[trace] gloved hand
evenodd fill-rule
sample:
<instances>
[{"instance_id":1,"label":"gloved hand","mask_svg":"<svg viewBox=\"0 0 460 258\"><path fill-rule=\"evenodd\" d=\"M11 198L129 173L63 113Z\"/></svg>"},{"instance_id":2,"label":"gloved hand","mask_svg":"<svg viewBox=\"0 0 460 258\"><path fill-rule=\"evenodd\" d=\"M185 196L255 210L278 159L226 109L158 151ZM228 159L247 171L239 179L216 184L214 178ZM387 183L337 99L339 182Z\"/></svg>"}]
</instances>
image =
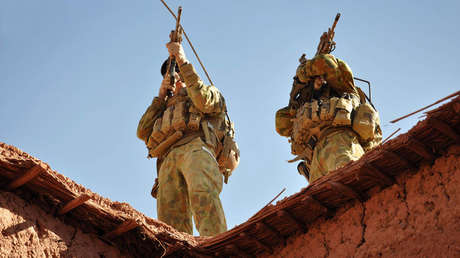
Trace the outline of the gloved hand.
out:
<instances>
[{"instance_id":1,"label":"gloved hand","mask_svg":"<svg viewBox=\"0 0 460 258\"><path fill-rule=\"evenodd\" d=\"M189 61L186 58L184 50L181 44L177 42L170 42L166 44L166 46L170 55L175 57L179 65L181 65Z\"/></svg>"},{"instance_id":2,"label":"gloved hand","mask_svg":"<svg viewBox=\"0 0 460 258\"><path fill-rule=\"evenodd\" d=\"M167 73L164 78L161 84L159 91L158 97L163 100L165 100L167 95L168 90L173 91L174 91L173 85L172 87L170 84L170 80L169 73Z\"/></svg>"}]
</instances>

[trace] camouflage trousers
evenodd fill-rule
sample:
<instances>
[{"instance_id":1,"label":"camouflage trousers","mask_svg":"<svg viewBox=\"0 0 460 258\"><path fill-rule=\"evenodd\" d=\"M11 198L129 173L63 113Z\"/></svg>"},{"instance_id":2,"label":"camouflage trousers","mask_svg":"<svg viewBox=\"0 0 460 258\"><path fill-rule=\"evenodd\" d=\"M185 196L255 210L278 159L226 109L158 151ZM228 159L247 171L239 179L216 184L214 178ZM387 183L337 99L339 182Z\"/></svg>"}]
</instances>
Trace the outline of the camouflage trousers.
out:
<instances>
[{"instance_id":1,"label":"camouflage trousers","mask_svg":"<svg viewBox=\"0 0 460 258\"><path fill-rule=\"evenodd\" d=\"M222 189L223 183L223 177L219 170L213 151L208 148L198 136L197 138L186 144L176 147L172 150L168 154L161 165L159 173L159 187L157 199L157 209L158 219L172 226L178 230L184 232L191 234L193 233L192 214L194 219L197 229L201 236L211 236L226 231L226 221L219 195Z\"/></svg>"},{"instance_id":2,"label":"camouflage trousers","mask_svg":"<svg viewBox=\"0 0 460 258\"><path fill-rule=\"evenodd\" d=\"M314 148L312 160L310 167L310 183L325 175L332 171L342 167L350 161L357 160L364 154L364 151L358 140L357 135L350 129L346 129L337 131L328 134L318 142Z\"/></svg>"}]
</instances>

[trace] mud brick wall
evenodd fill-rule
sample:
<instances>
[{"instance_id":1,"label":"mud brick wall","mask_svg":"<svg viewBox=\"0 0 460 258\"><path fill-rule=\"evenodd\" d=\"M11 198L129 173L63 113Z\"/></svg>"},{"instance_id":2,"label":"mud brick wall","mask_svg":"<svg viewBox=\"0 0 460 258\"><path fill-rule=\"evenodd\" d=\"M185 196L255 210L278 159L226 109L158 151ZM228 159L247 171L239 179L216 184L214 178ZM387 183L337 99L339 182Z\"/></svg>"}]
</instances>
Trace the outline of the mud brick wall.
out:
<instances>
[{"instance_id":1,"label":"mud brick wall","mask_svg":"<svg viewBox=\"0 0 460 258\"><path fill-rule=\"evenodd\" d=\"M55 217L48 214L35 204L31 204L10 192L0 191L0 257L103 257L121 257L119 250L100 240L97 237L83 233L80 230L65 224L60 220Z\"/></svg>"},{"instance_id":2,"label":"mud brick wall","mask_svg":"<svg viewBox=\"0 0 460 258\"><path fill-rule=\"evenodd\" d=\"M332 218L318 220L314 223L306 234L298 235L289 238L285 246L278 247L272 255L265 257L460 257L460 146L456 145L451 147L447 154L439 158L432 164L426 164L421 166L418 171L408 171L397 178L397 184L382 190L378 189L373 189L376 193L364 203L356 201L344 207L340 208Z\"/></svg>"}]
</instances>

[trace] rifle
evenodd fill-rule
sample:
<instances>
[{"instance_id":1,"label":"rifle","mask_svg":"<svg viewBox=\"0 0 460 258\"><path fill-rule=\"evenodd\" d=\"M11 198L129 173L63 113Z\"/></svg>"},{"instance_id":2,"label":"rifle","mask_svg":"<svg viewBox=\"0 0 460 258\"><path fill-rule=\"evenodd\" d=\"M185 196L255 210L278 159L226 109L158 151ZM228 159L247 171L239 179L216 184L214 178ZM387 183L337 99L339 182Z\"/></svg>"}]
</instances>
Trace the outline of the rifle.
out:
<instances>
[{"instance_id":1,"label":"rifle","mask_svg":"<svg viewBox=\"0 0 460 258\"><path fill-rule=\"evenodd\" d=\"M181 31L185 37L189 45L197 59L206 76L208 80L211 85L214 85L209 75L202 62L195 49L183 27L182 25L181 27ZM174 13L166 3L164 0L160 0L165 7L173 17L177 22L177 18L178 19Z\"/></svg>"},{"instance_id":2,"label":"rifle","mask_svg":"<svg viewBox=\"0 0 460 258\"><path fill-rule=\"evenodd\" d=\"M321 54L328 54L335 50L336 43L333 40L335 33L335 28L338 21L340 17L340 13L337 13L332 28L328 28L328 31L323 33L321 37L320 36L320 41L315 56Z\"/></svg>"},{"instance_id":3,"label":"rifle","mask_svg":"<svg viewBox=\"0 0 460 258\"><path fill-rule=\"evenodd\" d=\"M328 28L328 31L323 33L320 39L315 56L321 54L328 54L335 50L335 46L336 44L333 40L336 31L334 31L340 17L340 13L337 13L331 28ZM289 107L295 108L302 104L299 98L306 97L310 96L297 96L304 88L309 86L310 81L305 83L301 83L298 78L294 77L293 85L291 90L290 95ZM299 60L300 64L304 64L307 62L306 55L303 53Z\"/></svg>"},{"instance_id":4,"label":"rifle","mask_svg":"<svg viewBox=\"0 0 460 258\"><path fill-rule=\"evenodd\" d=\"M179 42L179 44L182 40L182 30L180 24L180 20L182 11L182 7L180 6L179 5L178 12L175 30L171 31L170 36L170 42ZM171 56L170 59L169 67L170 85L173 86L175 81L174 73L176 65L176 61L174 56Z\"/></svg>"}]
</instances>

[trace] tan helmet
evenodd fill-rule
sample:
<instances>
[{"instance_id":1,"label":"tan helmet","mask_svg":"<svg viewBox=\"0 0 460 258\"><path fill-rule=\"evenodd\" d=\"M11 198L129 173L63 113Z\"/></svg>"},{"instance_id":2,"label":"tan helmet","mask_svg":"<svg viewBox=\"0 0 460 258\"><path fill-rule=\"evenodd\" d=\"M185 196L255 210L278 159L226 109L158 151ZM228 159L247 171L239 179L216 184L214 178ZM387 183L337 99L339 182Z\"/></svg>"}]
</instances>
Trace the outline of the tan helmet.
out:
<instances>
[{"instance_id":1,"label":"tan helmet","mask_svg":"<svg viewBox=\"0 0 460 258\"><path fill-rule=\"evenodd\" d=\"M307 76L305 66L306 68L306 64L300 64L297 68L296 72L296 76L298 80L302 83L307 83L309 81L309 77Z\"/></svg>"},{"instance_id":2,"label":"tan helmet","mask_svg":"<svg viewBox=\"0 0 460 258\"><path fill-rule=\"evenodd\" d=\"M300 81L304 83L308 82L311 79L318 76L322 76L327 82L330 86L340 94L345 92L352 93L357 93L356 89L354 85L353 76L352 72L348 65L343 61L337 58L330 54L319 54L312 58L299 65L297 69L296 74Z\"/></svg>"},{"instance_id":3,"label":"tan helmet","mask_svg":"<svg viewBox=\"0 0 460 258\"><path fill-rule=\"evenodd\" d=\"M306 64L308 60L305 53L303 53L301 57L299 59L299 63L300 63L296 70L296 76L298 80L302 83L306 83L309 80L306 74L305 69Z\"/></svg>"},{"instance_id":4,"label":"tan helmet","mask_svg":"<svg viewBox=\"0 0 460 258\"><path fill-rule=\"evenodd\" d=\"M331 68L335 70L334 64L331 64L330 60L326 59L323 55L317 56L309 60L305 58L305 54L303 54L299 60L300 63L296 71L296 76L301 83L306 83L315 77L322 76L326 78L327 74Z\"/></svg>"}]
</instances>

